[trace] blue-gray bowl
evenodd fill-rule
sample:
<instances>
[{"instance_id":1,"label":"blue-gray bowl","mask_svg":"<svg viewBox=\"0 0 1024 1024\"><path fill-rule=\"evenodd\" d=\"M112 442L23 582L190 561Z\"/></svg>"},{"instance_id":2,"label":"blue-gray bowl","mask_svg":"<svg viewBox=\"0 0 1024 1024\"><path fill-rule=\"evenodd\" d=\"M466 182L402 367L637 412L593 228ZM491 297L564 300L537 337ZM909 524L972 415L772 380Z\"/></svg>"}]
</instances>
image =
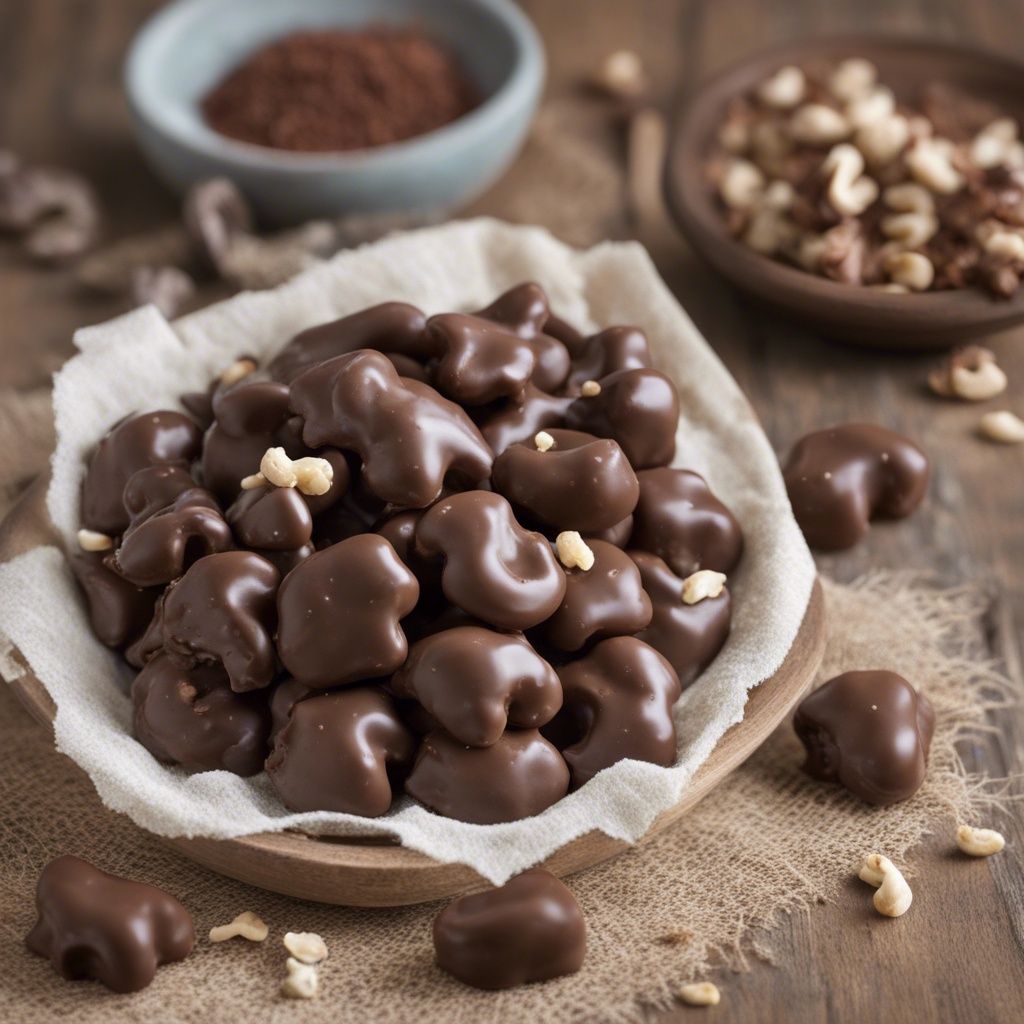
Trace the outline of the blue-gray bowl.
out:
<instances>
[{"instance_id":1,"label":"blue-gray bowl","mask_svg":"<svg viewBox=\"0 0 1024 1024\"><path fill-rule=\"evenodd\" d=\"M406 213L412 218L438 216L470 201L496 180L512 161L526 134L543 86L545 61L542 46L531 23L510 0L177 0L152 17L137 34L125 61L125 85L140 145L156 173L177 192L211 176L227 175L245 192L264 223L292 224L317 217ZM198 105L204 95L251 52L292 31L322 28L353 28L371 24L414 24L455 52L484 98L478 107L443 128L399 143L351 152L306 154L276 150L227 138L206 125Z\"/></svg>"}]
</instances>

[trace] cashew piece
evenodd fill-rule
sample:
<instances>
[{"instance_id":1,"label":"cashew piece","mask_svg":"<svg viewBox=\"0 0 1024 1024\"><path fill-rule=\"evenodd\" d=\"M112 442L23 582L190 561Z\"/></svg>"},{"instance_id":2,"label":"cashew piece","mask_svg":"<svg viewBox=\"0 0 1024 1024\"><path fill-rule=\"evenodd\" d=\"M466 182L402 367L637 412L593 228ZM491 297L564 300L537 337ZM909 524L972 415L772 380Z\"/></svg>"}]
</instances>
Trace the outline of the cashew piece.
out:
<instances>
[{"instance_id":1,"label":"cashew piece","mask_svg":"<svg viewBox=\"0 0 1024 1024\"><path fill-rule=\"evenodd\" d=\"M682 986L678 993L678 998L686 1004L694 1006L714 1006L720 1003L720 991L712 982L696 982Z\"/></svg>"},{"instance_id":2,"label":"cashew piece","mask_svg":"<svg viewBox=\"0 0 1024 1024\"><path fill-rule=\"evenodd\" d=\"M1024 421L1009 410L1000 410L987 413L980 418L979 429L983 436L991 440L1007 444L1015 444L1024 442Z\"/></svg>"},{"instance_id":3,"label":"cashew piece","mask_svg":"<svg viewBox=\"0 0 1024 1024\"><path fill-rule=\"evenodd\" d=\"M842 114L827 105L811 103L803 106L796 110L789 122L789 135L798 142L813 145L829 145L839 142L850 134L851 126Z\"/></svg>"},{"instance_id":4,"label":"cashew piece","mask_svg":"<svg viewBox=\"0 0 1024 1024\"><path fill-rule=\"evenodd\" d=\"M580 392L583 397L595 397L600 395L602 389L600 383L594 380L587 380L581 384Z\"/></svg>"},{"instance_id":5,"label":"cashew piece","mask_svg":"<svg viewBox=\"0 0 1024 1024\"><path fill-rule=\"evenodd\" d=\"M578 531L563 531L556 536L556 554L565 568L579 568L584 571L589 571L595 563L595 557L592 550L584 541Z\"/></svg>"},{"instance_id":6,"label":"cashew piece","mask_svg":"<svg viewBox=\"0 0 1024 1024\"><path fill-rule=\"evenodd\" d=\"M932 262L922 254L914 252L895 252L887 255L883 261L883 267L894 283L903 285L912 291L926 291L934 281L934 268Z\"/></svg>"},{"instance_id":7,"label":"cashew piece","mask_svg":"<svg viewBox=\"0 0 1024 1024\"><path fill-rule=\"evenodd\" d=\"M985 127L973 139L968 151L968 157L975 166L984 169L991 169L1007 163L1011 158L1014 144L1018 139L1019 127L1013 118L998 118Z\"/></svg>"},{"instance_id":8,"label":"cashew piece","mask_svg":"<svg viewBox=\"0 0 1024 1024\"><path fill-rule=\"evenodd\" d=\"M765 205L755 212L743 236L744 243L755 251L765 255L773 255L794 242L797 234L797 227L777 210Z\"/></svg>"},{"instance_id":9,"label":"cashew piece","mask_svg":"<svg viewBox=\"0 0 1024 1024\"><path fill-rule=\"evenodd\" d=\"M898 114L892 114L858 128L854 141L857 147L861 151L868 163L875 167L883 167L893 162L904 149L910 138L910 130L906 118Z\"/></svg>"},{"instance_id":10,"label":"cashew piece","mask_svg":"<svg viewBox=\"0 0 1024 1024\"><path fill-rule=\"evenodd\" d=\"M956 397L971 401L985 401L1003 392L1007 385L1007 376L996 363L994 353L984 347L972 345L953 353L945 366L929 375L929 385L933 392L943 397Z\"/></svg>"},{"instance_id":11,"label":"cashew piece","mask_svg":"<svg viewBox=\"0 0 1024 1024\"><path fill-rule=\"evenodd\" d=\"M962 187L964 180L962 176L953 166L951 161L953 146L947 139L923 138L918 140L906 155L906 165L914 179L934 192L942 194L952 194Z\"/></svg>"},{"instance_id":12,"label":"cashew piece","mask_svg":"<svg viewBox=\"0 0 1024 1024\"><path fill-rule=\"evenodd\" d=\"M315 933L303 932L299 933L287 932L283 939L283 945L294 958L304 964L316 964L327 958L328 950L325 942L321 936Z\"/></svg>"},{"instance_id":13,"label":"cashew piece","mask_svg":"<svg viewBox=\"0 0 1024 1024\"><path fill-rule=\"evenodd\" d=\"M545 431L539 431L534 438L534 442L537 450L541 452L546 452L555 446L555 440L551 434Z\"/></svg>"},{"instance_id":14,"label":"cashew piece","mask_svg":"<svg viewBox=\"0 0 1024 1024\"><path fill-rule=\"evenodd\" d=\"M864 881L877 888L873 898L874 907L882 916L895 917L903 916L912 904L913 894L903 875L889 859L879 854L872 854L865 857L858 876Z\"/></svg>"},{"instance_id":15,"label":"cashew piece","mask_svg":"<svg viewBox=\"0 0 1024 1024\"><path fill-rule=\"evenodd\" d=\"M802 101L806 91L806 81L803 71L795 66L789 65L781 68L761 84L757 93L760 100L768 106L778 109L790 109Z\"/></svg>"},{"instance_id":16,"label":"cashew piece","mask_svg":"<svg viewBox=\"0 0 1024 1024\"><path fill-rule=\"evenodd\" d=\"M256 362L249 358L240 358L228 366L220 375L219 382L222 387L229 387L250 375L256 370L257 366Z\"/></svg>"},{"instance_id":17,"label":"cashew piece","mask_svg":"<svg viewBox=\"0 0 1024 1024\"><path fill-rule=\"evenodd\" d=\"M694 605L705 599L719 597L723 591L727 578L725 574L711 570L699 570L684 580L681 595L682 601L688 605Z\"/></svg>"},{"instance_id":18,"label":"cashew piece","mask_svg":"<svg viewBox=\"0 0 1024 1024\"><path fill-rule=\"evenodd\" d=\"M856 128L862 128L876 123L891 116L895 113L895 97L890 89L880 86L861 96L854 99L847 105L845 113L847 120Z\"/></svg>"},{"instance_id":19,"label":"cashew piece","mask_svg":"<svg viewBox=\"0 0 1024 1024\"><path fill-rule=\"evenodd\" d=\"M893 214L883 218L880 225L883 234L905 248L916 249L928 242L938 231L938 220L933 214L910 212Z\"/></svg>"},{"instance_id":20,"label":"cashew piece","mask_svg":"<svg viewBox=\"0 0 1024 1024\"><path fill-rule=\"evenodd\" d=\"M842 143L834 147L829 153L822 165L822 171L831 176L826 192L829 202L836 211L845 216L858 216L878 197L878 186L870 177L862 176L864 169L864 158L853 145Z\"/></svg>"},{"instance_id":21,"label":"cashew piece","mask_svg":"<svg viewBox=\"0 0 1024 1024\"><path fill-rule=\"evenodd\" d=\"M101 552L113 549L113 539L109 536L100 532L83 528L78 530L77 535L77 540L81 549L88 552Z\"/></svg>"},{"instance_id":22,"label":"cashew piece","mask_svg":"<svg viewBox=\"0 0 1024 1024\"><path fill-rule=\"evenodd\" d=\"M933 214L935 210L935 202L931 193L922 185L912 182L903 182L886 188L882 195L883 202L890 208L898 212L910 213Z\"/></svg>"},{"instance_id":23,"label":"cashew piece","mask_svg":"<svg viewBox=\"0 0 1024 1024\"><path fill-rule=\"evenodd\" d=\"M292 461L282 447L272 447L267 449L261 460L259 472L243 478L240 485L243 490L250 490L268 483L281 488L296 488L302 493L308 495L321 495L327 493L333 483L334 469L330 462L323 458L308 456Z\"/></svg>"},{"instance_id":24,"label":"cashew piece","mask_svg":"<svg viewBox=\"0 0 1024 1024\"><path fill-rule=\"evenodd\" d=\"M719 186L719 193L724 203L731 209L748 209L754 206L765 185L764 175L759 168L749 161L740 159L731 162L726 169Z\"/></svg>"},{"instance_id":25,"label":"cashew piece","mask_svg":"<svg viewBox=\"0 0 1024 1024\"><path fill-rule=\"evenodd\" d=\"M318 991L318 975L315 967L301 962L289 956L286 961L287 976L282 983L280 989L280 994L288 998L307 999L314 998Z\"/></svg>"},{"instance_id":26,"label":"cashew piece","mask_svg":"<svg viewBox=\"0 0 1024 1024\"><path fill-rule=\"evenodd\" d=\"M973 857L987 857L999 852L1005 847L1005 840L1002 834L995 830L976 828L962 823L957 829L955 835L956 842L961 851Z\"/></svg>"},{"instance_id":27,"label":"cashew piece","mask_svg":"<svg viewBox=\"0 0 1024 1024\"><path fill-rule=\"evenodd\" d=\"M247 911L238 915L231 923L211 928L209 935L209 940L214 943L225 941L238 936L254 942L261 942L265 940L269 932L268 927L259 916L252 912Z\"/></svg>"},{"instance_id":28,"label":"cashew piece","mask_svg":"<svg viewBox=\"0 0 1024 1024\"><path fill-rule=\"evenodd\" d=\"M1024 235L1006 227L998 222L985 222L977 229L976 234L984 250L991 255L1009 261L1024 261Z\"/></svg>"},{"instance_id":29,"label":"cashew piece","mask_svg":"<svg viewBox=\"0 0 1024 1024\"><path fill-rule=\"evenodd\" d=\"M862 58L849 58L844 60L836 67L829 80L829 89L836 98L844 102L850 102L871 91L877 79L877 69L872 63Z\"/></svg>"}]
</instances>

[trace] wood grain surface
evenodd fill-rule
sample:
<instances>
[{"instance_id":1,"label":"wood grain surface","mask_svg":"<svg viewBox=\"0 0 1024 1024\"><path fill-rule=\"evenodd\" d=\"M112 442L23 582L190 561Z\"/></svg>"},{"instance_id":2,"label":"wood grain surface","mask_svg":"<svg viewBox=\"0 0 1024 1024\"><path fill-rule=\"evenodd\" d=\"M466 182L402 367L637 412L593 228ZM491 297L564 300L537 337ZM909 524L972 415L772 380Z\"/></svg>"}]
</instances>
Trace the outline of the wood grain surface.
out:
<instances>
[{"instance_id":1,"label":"wood grain surface","mask_svg":"<svg viewBox=\"0 0 1024 1024\"><path fill-rule=\"evenodd\" d=\"M935 478L927 507L902 525L878 528L853 552L821 559L822 570L844 581L879 565L931 571L947 582L976 581L993 595L989 622L992 651L1021 680L1024 612L1024 450L985 445L974 433L979 410L931 400L923 386L930 357L874 355L839 346L752 306L696 260L674 233L647 211L639 223L632 217L623 180L609 202L575 202L571 240L639 236L650 248L664 276L750 397L780 452L807 429L852 418L873 421L907 432L928 448L935 461ZM919 1024L923 1021L1012 1022L1024 1018L1024 829L1019 811L999 822L1011 845L999 858L967 865L949 855L950 837L944 831L926 842L918 855L914 911L895 923L869 914L855 885L834 904L788 920L770 936L774 965L755 962L749 972L718 978L723 1003L712 1011L682 1009L657 1020L713 1019L717 1021ZM608 51L626 46L643 55L659 102L667 112L675 97L730 62L773 42L815 32L870 30L922 32L949 40L968 39L1013 54L1024 52L1024 2L1013 0L530 0L524 4L544 36L550 63L547 104L598 159L626 164L623 119L579 85ZM120 83L120 61L126 42L156 2L126 0L0 0L0 142L29 158L66 163L91 175L112 208L112 234L162 222L174 214L175 201L148 175L132 143ZM38 385L70 350L70 330L122 311L119 303L82 297L66 274L40 274L8 246L0 246L0 387ZM531 188L542 189L552 170L529 146L516 168L471 211L544 222L549 216L523 200ZM963 752L969 766L997 777L1020 770L1024 752L1024 719L1019 708L993 715L993 734ZM1024 329L989 339L1012 383L1007 405L1024 412Z\"/></svg>"}]
</instances>

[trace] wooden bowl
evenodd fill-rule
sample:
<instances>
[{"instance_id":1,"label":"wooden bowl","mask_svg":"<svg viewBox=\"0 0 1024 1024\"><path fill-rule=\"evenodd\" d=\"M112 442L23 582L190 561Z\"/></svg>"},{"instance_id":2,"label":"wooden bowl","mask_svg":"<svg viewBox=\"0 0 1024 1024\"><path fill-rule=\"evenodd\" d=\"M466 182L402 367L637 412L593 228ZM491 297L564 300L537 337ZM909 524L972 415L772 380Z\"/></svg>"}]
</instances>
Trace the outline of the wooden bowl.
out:
<instances>
[{"instance_id":1,"label":"wooden bowl","mask_svg":"<svg viewBox=\"0 0 1024 1024\"><path fill-rule=\"evenodd\" d=\"M265 889L299 898L332 904L358 906L399 906L449 897L489 884L468 865L440 863L379 836L356 838L316 837L293 831L245 836L227 840L158 837L181 854L217 872ZM816 582L805 618L787 658L775 674L751 692L743 721L727 731L678 803L657 818L641 843L677 820L754 751L802 696L822 657L825 639L824 604L820 584ZM42 544L59 544L45 512L45 479L36 482L0 525L0 563ZM558 850L542 865L558 875L568 875L608 859L629 848L629 844L593 830ZM11 655L24 666L24 673L7 681L35 719L51 729L56 707L42 684L32 674L16 649Z\"/></svg>"},{"instance_id":2,"label":"wooden bowl","mask_svg":"<svg viewBox=\"0 0 1024 1024\"><path fill-rule=\"evenodd\" d=\"M894 349L922 349L946 347L993 333L1024 321L1024 289L1007 301L975 288L919 294L888 294L831 281L761 255L730 236L703 168L730 99L747 92L784 64L859 56L869 59L879 67L880 79L902 97L910 97L926 83L940 80L995 103L1007 114L1024 123L1024 62L974 47L898 36L851 35L789 42L749 58L718 75L696 92L679 112L672 135L665 172L665 188L670 211L695 250L738 288L820 331L823 335L864 346Z\"/></svg>"}]
</instances>

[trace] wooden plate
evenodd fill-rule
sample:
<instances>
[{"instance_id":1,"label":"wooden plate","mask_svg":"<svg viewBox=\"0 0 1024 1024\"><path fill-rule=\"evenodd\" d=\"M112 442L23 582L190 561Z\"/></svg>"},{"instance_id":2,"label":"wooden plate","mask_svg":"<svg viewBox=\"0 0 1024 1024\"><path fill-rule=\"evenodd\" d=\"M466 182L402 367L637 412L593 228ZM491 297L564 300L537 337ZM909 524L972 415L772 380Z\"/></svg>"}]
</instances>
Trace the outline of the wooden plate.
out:
<instances>
[{"instance_id":1,"label":"wooden plate","mask_svg":"<svg viewBox=\"0 0 1024 1024\"><path fill-rule=\"evenodd\" d=\"M390 906L412 904L451 896L488 884L473 869L461 864L443 864L380 837L334 839L288 832L254 835L229 840L160 838L180 853L221 874L285 895L332 904L360 906ZM779 671L750 694L743 721L727 731L678 804L659 815L644 839L648 839L681 817L758 747L802 695L822 657L825 638L824 601L817 581L799 634ZM58 543L45 515L45 479L35 483L0 525L0 562L45 543ZM594 831L576 839L553 854L543 865L558 875L567 875L599 863L627 849L629 844ZM9 682L34 718L50 728L56 707L40 682L28 671Z\"/></svg>"},{"instance_id":2,"label":"wooden plate","mask_svg":"<svg viewBox=\"0 0 1024 1024\"><path fill-rule=\"evenodd\" d=\"M704 164L730 99L751 89L784 64L861 55L879 66L880 80L902 97L911 97L927 82L942 81L997 104L1007 114L1024 122L1024 61L964 45L890 36L852 35L790 42L749 58L723 72L698 90L680 110L670 144L665 175L666 196L671 212L695 250L738 288L832 337L867 347L911 350L944 347L985 336L1024 321L1024 288L1009 300L997 300L976 287L922 294L896 295L840 284L760 255L730 236L704 171Z\"/></svg>"}]
</instances>

